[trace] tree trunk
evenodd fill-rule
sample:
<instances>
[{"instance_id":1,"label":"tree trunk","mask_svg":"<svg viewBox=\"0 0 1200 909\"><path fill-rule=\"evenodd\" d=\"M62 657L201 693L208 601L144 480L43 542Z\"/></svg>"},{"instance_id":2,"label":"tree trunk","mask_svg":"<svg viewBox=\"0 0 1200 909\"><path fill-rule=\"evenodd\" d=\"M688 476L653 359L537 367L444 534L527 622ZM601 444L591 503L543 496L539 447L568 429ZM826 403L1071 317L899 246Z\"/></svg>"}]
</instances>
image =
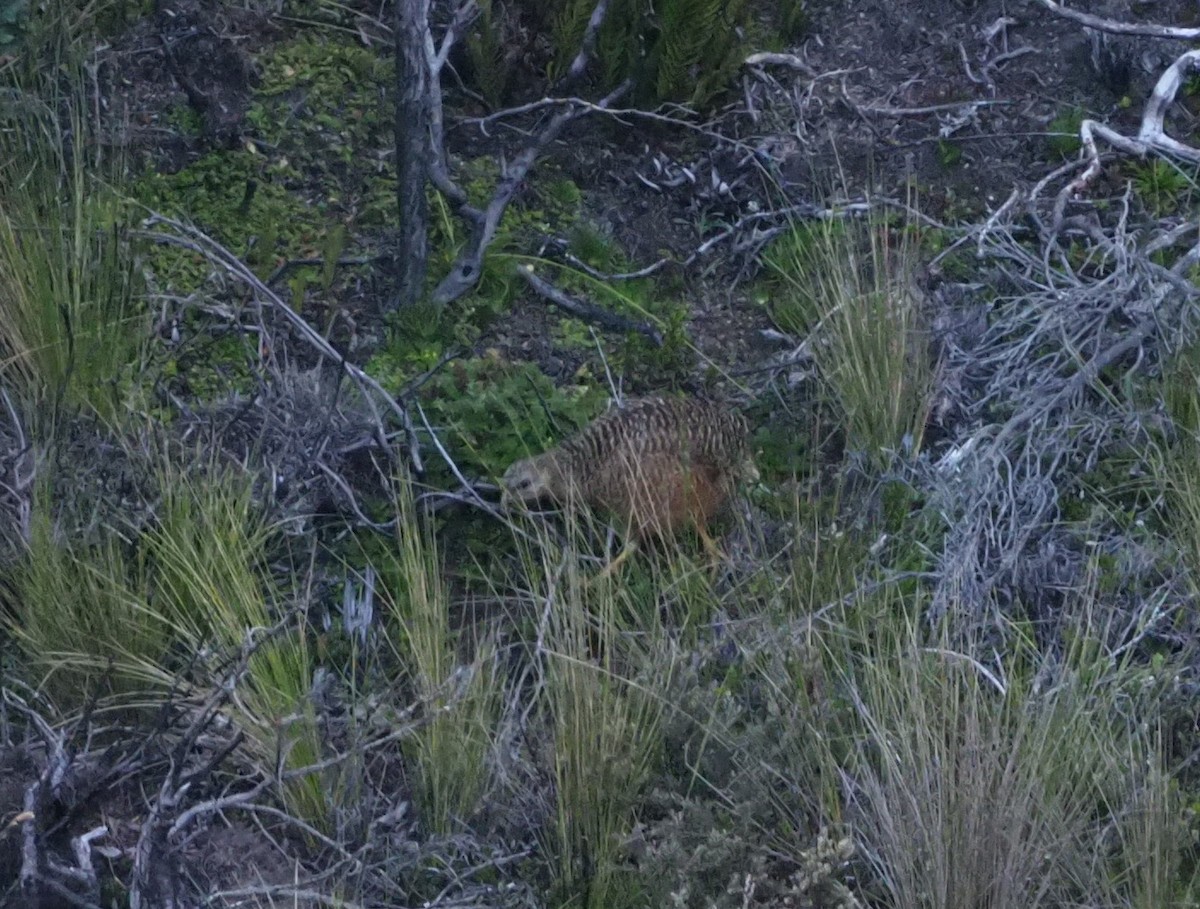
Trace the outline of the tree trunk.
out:
<instances>
[{"instance_id":1,"label":"tree trunk","mask_svg":"<svg viewBox=\"0 0 1200 909\"><path fill-rule=\"evenodd\" d=\"M391 308L397 309L417 303L423 294L427 263L427 209L426 188L428 176L430 131L429 86L430 77L425 42L428 25L429 0L396 0L395 58L396 62L396 115L395 126L397 169L397 191L399 231L397 253L397 292L393 298Z\"/></svg>"}]
</instances>

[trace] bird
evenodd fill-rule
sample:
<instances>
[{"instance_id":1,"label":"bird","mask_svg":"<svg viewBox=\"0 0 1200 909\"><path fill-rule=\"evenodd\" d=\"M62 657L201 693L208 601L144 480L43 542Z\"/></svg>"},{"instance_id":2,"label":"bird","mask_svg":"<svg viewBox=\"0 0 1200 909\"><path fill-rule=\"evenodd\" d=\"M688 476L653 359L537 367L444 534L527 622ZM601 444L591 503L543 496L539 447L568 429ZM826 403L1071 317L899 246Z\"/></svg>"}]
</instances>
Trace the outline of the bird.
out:
<instances>
[{"instance_id":1,"label":"bird","mask_svg":"<svg viewBox=\"0 0 1200 909\"><path fill-rule=\"evenodd\" d=\"M744 416L718 401L696 397L646 397L627 400L624 407L610 409L556 447L513 463L503 475L501 506L510 509L516 504L550 503L571 508L581 503L615 517L623 534L624 548L602 571L598 577L610 575L650 537L667 538L689 525L697 531L707 551L719 560L722 556L706 525L727 504L741 481L757 482L759 475L749 448L749 425Z\"/></svg>"}]
</instances>

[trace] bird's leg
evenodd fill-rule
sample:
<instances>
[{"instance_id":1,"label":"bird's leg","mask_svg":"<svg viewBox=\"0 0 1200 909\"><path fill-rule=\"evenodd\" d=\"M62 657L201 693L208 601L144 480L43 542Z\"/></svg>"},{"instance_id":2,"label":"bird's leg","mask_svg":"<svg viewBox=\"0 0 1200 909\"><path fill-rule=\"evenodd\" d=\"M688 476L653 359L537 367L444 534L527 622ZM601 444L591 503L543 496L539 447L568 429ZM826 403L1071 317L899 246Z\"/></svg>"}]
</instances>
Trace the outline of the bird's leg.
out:
<instances>
[{"instance_id":1,"label":"bird's leg","mask_svg":"<svg viewBox=\"0 0 1200 909\"><path fill-rule=\"evenodd\" d=\"M589 584L598 582L602 579L611 575L631 556L635 553L638 547L636 541L630 540L624 547L620 553L609 562L592 580Z\"/></svg>"}]
</instances>

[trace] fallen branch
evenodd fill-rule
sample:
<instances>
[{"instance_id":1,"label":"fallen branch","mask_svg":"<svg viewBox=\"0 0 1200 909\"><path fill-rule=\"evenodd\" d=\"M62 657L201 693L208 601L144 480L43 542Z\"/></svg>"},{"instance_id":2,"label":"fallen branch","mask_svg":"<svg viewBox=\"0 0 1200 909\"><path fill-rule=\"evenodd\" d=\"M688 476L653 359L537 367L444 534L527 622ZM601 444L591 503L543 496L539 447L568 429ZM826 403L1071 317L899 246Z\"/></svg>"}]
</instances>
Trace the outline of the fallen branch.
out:
<instances>
[{"instance_id":1,"label":"fallen branch","mask_svg":"<svg viewBox=\"0 0 1200 909\"><path fill-rule=\"evenodd\" d=\"M647 323L639 322L597 306L573 298L535 274L531 265L524 264L518 267L518 273L523 277L533 290L556 307L574 317L609 330L625 333L634 332L646 337L654 346L661 347L664 340L660 331Z\"/></svg>"},{"instance_id":2,"label":"fallen branch","mask_svg":"<svg viewBox=\"0 0 1200 909\"><path fill-rule=\"evenodd\" d=\"M743 62L744 66L780 65L791 68L816 79L817 74L813 69L796 55L785 53L762 52L749 55Z\"/></svg>"},{"instance_id":3,"label":"fallen branch","mask_svg":"<svg viewBox=\"0 0 1200 909\"><path fill-rule=\"evenodd\" d=\"M1200 37L1200 28L1190 28L1166 26L1144 23L1127 23L1108 19L1068 8L1053 0L1038 0L1042 5L1054 14L1080 23L1088 27L1113 34L1142 36L1176 40L1193 40Z\"/></svg>"},{"instance_id":4,"label":"fallen branch","mask_svg":"<svg viewBox=\"0 0 1200 909\"><path fill-rule=\"evenodd\" d=\"M1200 151L1166 135L1163 125L1166 113L1183 83L1184 76L1189 70L1200 69L1200 50L1190 50L1179 56L1160 77L1147 103L1139 131L1135 137L1128 137L1097 121L1086 119L1080 125L1080 137L1089 162L1085 171L1061 191L1055 217L1056 224L1060 222L1062 209L1067 199L1087 188L1103 170L1096 142L1097 137L1127 154L1143 157L1153 153L1178 157L1193 163L1200 163Z\"/></svg>"}]
</instances>

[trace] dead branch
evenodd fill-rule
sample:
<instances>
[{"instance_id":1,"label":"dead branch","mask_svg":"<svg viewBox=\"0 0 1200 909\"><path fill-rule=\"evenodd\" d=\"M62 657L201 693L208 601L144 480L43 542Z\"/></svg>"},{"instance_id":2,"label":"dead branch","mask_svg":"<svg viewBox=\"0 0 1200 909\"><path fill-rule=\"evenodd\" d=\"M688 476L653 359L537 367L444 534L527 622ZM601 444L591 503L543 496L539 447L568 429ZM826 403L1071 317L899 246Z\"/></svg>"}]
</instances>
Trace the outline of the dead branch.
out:
<instances>
[{"instance_id":1,"label":"dead branch","mask_svg":"<svg viewBox=\"0 0 1200 909\"><path fill-rule=\"evenodd\" d=\"M440 75L459 36L480 12L476 0L463 0L456 6L453 19L443 35L440 47L436 45L429 24L427 14L418 24L422 37L427 78L425 88L424 111L427 134L425 149L426 178L458 208L468 205L467 195L451 178L446 162L444 139L444 114ZM421 0L426 6L428 0Z\"/></svg>"},{"instance_id":2,"label":"dead branch","mask_svg":"<svg viewBox=\"0 0 1200 909\"><path fill-rule=\"evenodd\" d=\"M1053 0L1038 0L1044 7L1056 15L1078 22L1087 27L1114 34L1131 35L1177 40L1193 40L1200 37L1200 28L1192 28L1165 26L1143 23L1128 23L1112 20L1071 9Z\"/></svg>"},{"instance_id":3,"label":"dead branch","mask_svg":"<svg viewBox=\"0 0 1200 909\"><path fill-rule=\"evenodd\" d=\"M432 297L434 304L445 305L456 300L473 288L481 275L484 255L494 236L503 215L522 182L545 148L561 134L568 124L591 111L591 106L583 108L569 104L562 110L553 116L544 128L514 160L500 180L493 198L482 212L470 205L459 205L459 214L475 225L473 237L434 292ZM595 105L601 109L607 108L631 89L632 83L627 79Z\"/></svg>"},{"instance_id":4,"label":"dead branch","mask_svg":"<svg viewBox=\"0 0 1200 909\"><path fill-rule=\"evenodd\" d=\"M1184 75L1191 70L1200 68L1200 50L1190 50L1179 56L1159 79L1146 106L1139 132L1134 138L1126 136L1097 121L1086 119L1080 125L1080 138L1089 163L1085 171L1061 191L1060 198L1062 204L1088 187L1103 170L1096 140L1101 139L1121 151L1141 158L1151 154L1178 157L1193 163L1200 163L1200 151L1168 136L1163 129L1165 116L1183 82ZM1056 221L1061 220L1061 204Z\"/></svg>"},{"instance_id":5,"label":"dead branch","mask_svg":"<svg viewBox=\"0 0 1200 909\"><path fill-rule=\"evenodd\" d=\"M427 200L425 191L429 176L431 132L429 83L436 78L426 53L425 34L428 30L429 0L407 0L396 4L395 55L396 63L395 140L397 163L397 205L399 224L396 264L397 295L390 307L395 309L409 307L416 303L423 292L428 255Z\"/></svg>"},{"instance_id":6,"label":"dead branch","mask_svg":"<svg viewBox=\"0 0 1200 909\"><path fill-rule=\"evenodd\" d=\"M574 317L612 331L624 333L634 332L645 337L656 347L661 347L664 340L660 331L647 323L639 322L589 303L577 300L535 274L532 265L524 264L518 268L518 272L526 281L532 289L556 307Z\"/></svg>"},{"instance_id":7,"label":"dead branch","mask_svg":"<svg viewBox=\"0 0 1200 909\"><path fill-rule=\"evenodd\" d=\"M762 52L752 54L743 60L743 65L748 66L777 65L785 66L798 71L812 78L816 78L817 74L813 68L807 64L796 55L784 53Z\"/></svg>"},{"instance_id":8,"label":"dead branch","mask_svg":"<svg viewBox=\"0 0 1200 909\"><path fill-rule=\"evenodd\" d=\"M444 142L444 115L439 76L457 33L477 10L474 0L469 0L457 9L454 21L444 37L441 50L435 54L432 35L426 24L425 41L430 77L427 95L430 140L428 173L433 183L455 206L458 215L472 226L472 238L433 293L432 299L436 304L444 305L456 300L476 285L481 274L484 255L495 234L505 210L525 177L547 146L554 141L568 124L593 109L592 105L582 106L568 104L554 116L505 171L496 188L493 198L482 211L470 204L464 192L452 180L447 169ZM608 10L608 0L598 0L586 26L579 51L557 88L562 88L582 76L594 52L595 42ZM631 83L627 80L594 106L600 109L606 108L629 91Z\"/></svg>"},{"instance_id":9,"label":"dead branch","mask_svg":"<svg viewBox=\"0 0 1200 909\"><path fill-rule=\"evenodd\" d=\"M584 73L594 52L597 36L607 14L608 6L608 0L598 0L590 17L583 36L580 49L558 87L560 89L579 80Z\"/></svg>"},{"instance_id":10,"label":"dead branch","mask_svg":"<svg viewBox=\"0 0 1200 909\"><path fill-rule=\"evenodd\" d=\"M142 236L154 242L177 246L199 253L248 286L260 306L264 303L293 328L299 337L322 356L334 362L356 383L375 418L378 443L383 451L391 451L381 417L374 402L379 399L399 422L407 437L407 453L417 474L423 473L423 465L415 429L404 404L394 398L372 377L359 367L351 363L299 314L262 282L244 262L212 238L195 228L154 212L143 224ZM167 227L171 232L150 230L159 225Z\"/></svg>"}]
</instances>

